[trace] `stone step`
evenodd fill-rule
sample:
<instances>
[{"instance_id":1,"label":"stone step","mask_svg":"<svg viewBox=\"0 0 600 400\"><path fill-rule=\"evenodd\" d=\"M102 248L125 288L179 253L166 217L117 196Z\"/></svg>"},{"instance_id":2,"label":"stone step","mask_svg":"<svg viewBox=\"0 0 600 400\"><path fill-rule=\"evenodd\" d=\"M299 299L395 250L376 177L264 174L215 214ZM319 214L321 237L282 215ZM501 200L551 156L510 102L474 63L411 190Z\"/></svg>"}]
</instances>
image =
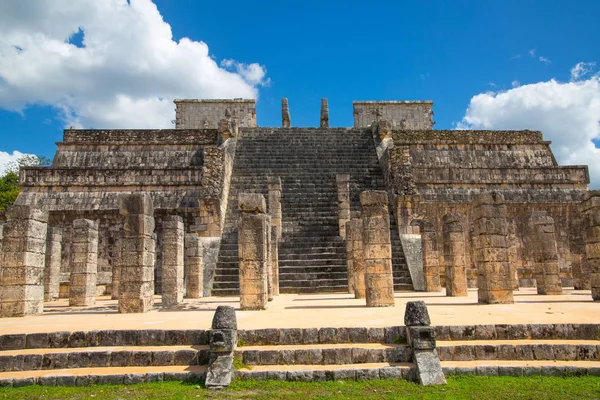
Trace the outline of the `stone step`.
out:
<instances>
[{"instance_id":1,"label":"stone step","mask_svg":"<svg viewBox=\"0 0 600 400\"><path fill-rule=\"evenodd\" d=\"M301 364L324 365L372 363L379 363L384 362L399 363L410 362L412 354L409 347L402 345L388 345L371 343L359 344L328 344L294 345L258 346L243 346L236 349L235 356L241 358L245 364L253 366L258 365L294 365Z\"/></svg>"},{"instance_id":2,"label":"stone step","mask_svg":"<svg viewBox=\"0 0 600 400\"><path fill-rule=\"evenodd\" d=\"M358 364L330 365L263 365L253 366L252 369L243 369L236 371L236 377L243 379L251 379L262 380L266 379L310 382L315 381L363 380L384 379L398 379L402 378L406 379L412 375L411 369L414 369L414 364L408 363L362 363Z\"/></svg>"},{"instance_id":3,"label":"stone step","mask_svg":"<svg viewBox=\"0 0 600 400\"><path fill-rule=\"evenodd\" d=\"M209 360L209 353L208 346L112 346L110 347L94 347L43 349L29 349L0 351L0 372L34 370L63 369L101 367L135 367L181 365L206 365Z\"/></svg>"},{"instance_id":4,"label":"stone step","mask_svg":"<svg viewBox=\"0 0 600 400\"><path fill-rule=\"evenodd\" d=\"M526 361L512 360L481 360L479 361L442 361L441 364L445 376L460 375L495 376L513 376L517 377L528 376L556 376L560 377L569 376L583 376L587 375L596 376L600 376L600 361L549 361L545 360L541 361L531 360Z\"/></svg>"},{"instance_id":5,"label":"stone step","mask_svg":"<svg viewBox=\"0 0 600 400\"><path fill-rule=\"evenodd\" d=\"M505 340L437 341L439 358L444 361L503 360L518 360L522 361L533 360L589 361L600 361L600 340L595 341L585 340Z\"/></svg>"},{"instance_id":6,"label":"stone step","mask_svg":"<svg viewBox=\"0 0 600 400\"><path fill-rule=\"evenodd\" d=\"M44 386L86 386L98 384L105 385L134 384L148 382L171 381L181 381L200 382L205 380L207 367L201 366L179 365L175 366L120 367L79 368L69 369L0 372L0 387L22 387L36 384Z\"/></svg>"}]
</instances>

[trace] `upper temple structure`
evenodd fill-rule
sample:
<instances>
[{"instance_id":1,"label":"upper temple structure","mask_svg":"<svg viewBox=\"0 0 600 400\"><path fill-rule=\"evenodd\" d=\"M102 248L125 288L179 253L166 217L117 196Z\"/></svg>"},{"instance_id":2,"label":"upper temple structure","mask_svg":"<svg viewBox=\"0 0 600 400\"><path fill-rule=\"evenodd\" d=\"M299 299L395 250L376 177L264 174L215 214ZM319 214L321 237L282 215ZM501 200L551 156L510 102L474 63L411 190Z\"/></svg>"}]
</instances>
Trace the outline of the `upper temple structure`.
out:
<instances>
[{"instance_id":1,"label":"upper temple structure","mask_svg":"<svg viewBox=\"0 0 600 400\"><path fill-rule=\"evenodd\" d=\"M541 132L434 130L432 101L354 101L353 106L354 127L331 128L327 98L314 106L315 128L293 127L293 99L282 101L282 127L258 127L255 100L236 99L230 100L176 100L175 129L137 130L66 129L50 167L22 167L19 178L22 189L15 204L47 213L46 233L61 229L62 259L57 287L45 290L68 298L69 287L90 305L96 294L84 285L95 282L98 294L110 293L121 280L118 297L123 309L144 310L152 305L151 294L172 290L167 298L174 304L180 303L185 288L197 296L239 295L241 283L256 299L251 308L264 308L265 298L281 293L340 292L362 293L375 306L393 305L393 290L439 290L451 279L450 295L466 293L464 286L486 288L481 302L512 302L512 288L535 285L536 276L559 276L562 285L590 289L592 271L586 265L586 240L580 211L582 197L599 199L589 194L587 166L559 166ZM97 239L97 264L77 264L84 248L73 244ZM248 210L240 195L263 195L252 200L262 205ZM544 224L554 225L551 237L531 215L542 215ZM556 245L547 251L536 241L550 236ZM31 212L26 210L9 222L32 221ZM14 228L5 229L4 253L13 239ZM132 263L131 247L145 256ZM353 229L364 225L363 244ZM253 263L262 263L260 274L254 276ZM346 255L349 234L355 251ZM359 279L351 265L362 265ZM143 197L120 201L133 193ZM239 281L249 275L253 285ZM588 199L587 211L597 204ZM126 293L134 286L139 294ZM556 260L540 260L550 254Z\"/></svg>"}]
</instances>

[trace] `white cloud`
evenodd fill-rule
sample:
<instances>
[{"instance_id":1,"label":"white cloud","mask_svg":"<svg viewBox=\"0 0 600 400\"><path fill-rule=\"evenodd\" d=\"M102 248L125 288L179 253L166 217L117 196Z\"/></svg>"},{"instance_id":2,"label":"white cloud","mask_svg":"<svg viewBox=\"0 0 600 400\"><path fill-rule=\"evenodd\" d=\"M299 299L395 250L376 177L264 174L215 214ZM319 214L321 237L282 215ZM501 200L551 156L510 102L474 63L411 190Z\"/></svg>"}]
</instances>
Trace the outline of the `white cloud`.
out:
<instances>
[{"instance_id":1,"label":"white cloud","mask_svg":"<svg viewBox=\"0 0 600 400\"><path fill-rule=\"evenodd\" d=\"M0 177L4 176L8 169L16 166L16 161L24 156L34 156L29 154L25 154L15 150L11 153L0 151Z\"/></svg>"},{"instance_id":2,"label":"white cloud","mask_svg":"<svg viewBox=\"0 0 600 400\"><path fill-rule=\"evenodd\" d=\"M520 86L504 91L482 93L473 97L461 122L457 125L457 129L522 129L541 130L546 140L551 140L554 153L560 165L588 165L593 188L600 188L600 151L592 141L600 139L600 77L594 76L588 79L564 83L553 80Z\"/></svg>"},{"instance_id":3,"label":"white cloud","mask_svg":"<svg viewBox=\"0 0 600 400\"><path fill-rule=\"evenodd\" d=\"M528 52L531 57L535 57L536 49L534 48L535 49L530 49Z\"/></svg>"},{"instance_id":4,"label":"white cloud","mask_svg":"<svg viewBox=\"0 0 600 400\"><path fill-rule=\"evenodd\" d=\"M26 1L0 0L0 107L20 112L33 104L50 105L56 107L67 125L103 128L169 128L174 116L172 98L257 98L259 86L267 84L266 69L257 63L246 64L229 59L232 70L225 63L221 68L211 57L206 43L185 38L175 41L169 24L164 21L155 4L148 0L30 0ZM83 47L68 42L80 29L83 33Z\"/></svg>"},{"instance_id":5,"label":"white cloud","mask_svg":"<svg viewBox=\"0 0 600 400\"><path fill-rule=\"evenodd\" d=\"M511 86L513 87L517 87L520 86L520 82L518 80L514 80L511 82Z\"/></svg>"},{"instance_id":6,"label":"white cloud","mask_svg":"<svg viewBox=\"0 0 600 400\"><path fill-rule=\"evenodd\" d=\"M550 61L548 58L541 56L539 57L539 61L544 63L549 64L551 63L551 59Z\"/></svg>"},{"instance_id":7,"label":"white cloud","mask_svg":"<svg viewBox=\"0 0 600 400\"><path fill-rule=\"evenodd\" d=\"M596 62L580 62L574 66L571 70L571 81L575 81L588 75L594 71L596 66Z\"/></svg>"}]
</instances>

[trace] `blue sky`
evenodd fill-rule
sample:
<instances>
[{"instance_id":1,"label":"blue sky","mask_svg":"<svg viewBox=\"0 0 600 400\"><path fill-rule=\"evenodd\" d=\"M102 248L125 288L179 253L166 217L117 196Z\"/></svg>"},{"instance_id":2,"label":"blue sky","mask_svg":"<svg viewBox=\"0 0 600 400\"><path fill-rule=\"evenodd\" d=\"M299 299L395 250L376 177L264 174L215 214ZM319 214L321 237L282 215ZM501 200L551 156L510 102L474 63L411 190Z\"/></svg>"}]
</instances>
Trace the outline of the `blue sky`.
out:
<instances>
[{"instance_id":1,"label":"blue sky","mask_svg":"<svg viewBox=\"0 0 600 400\"><path fill-rule=\"evenodd\" d=\"M165 54L153 47L161 45L160 34L144 40L144 32L157 24L150 0L110 0L112 9L97 10L92 3L80 0L77 10L66 16L50 9L41 17L32 10L11 5L11 0L0 0L0 13L18 22L3 29L18 33L12 44L0 27L6 39L0 39L0 151L31 153L51 157L66 125L73 124L95 128L147 126L142 103L131 114L115 112L116 96L122 94L141 101L146 97L159 99L164 110L171 96L199 97L224 97L223 94L258 95L257 116L259 126L280 126L280 98L288 97L294 126L318 126L320 97L329 98L331 126L352 126L352 100L434 100L436 129L452 129L456 127L503 129L542 129L549 140L553 140L559 161L574 164L593 164L598 154L592 147L581 153L579 149L599 138L598 113L589 108L600 99L596 64L600 59L600 24L596 23L600 10L600 1L513 0L501 1L377 1L201 2L194 0L154 0L159 15L170 27L174 43L188 37L193 42L204 42L217 67L241 76L245 82L228 81L217 87L202 82L170 91L174 81L162 81L158 71L148 71L148 80L136 82L144 68L163 68L151 56ZM148 50L116 68L105 64L90 68L94 56L60 58L61 68L48 67L37 70L39 84L34 87L3 70L2 64L27 70L31 64L19 64L18 57L34 45L23 37L35 38L36 31L83 48L104 41L115 49L124 43L120 59L127 58L129 45ZM131 41L128 31L119 31L102 17L130 13L136 22L149 15L146 22L131 28ZM178 73L181 81L197 79L205 71L202 66L206 60L178 55L179 64L190 62L190 68ZM71 0L31 2L56 9L69 6ZM119 75L123 70L141 68L130 89L131 77ZM40 22L42 17L66 27L58 32ZM172 117L148 107L148 114L159 115L168 123ZM84 90L103 92L92 100ZM252 64L261 69L257 76L250 74ZM589 166L593 174L600 174L600 166ZM52 57L38 57L40 64ZM579 63L581 73L572 73ZM236 60L227 66L222 60ZM119 35L123 41L109 39ZM38 45L51 47L51 42ZM82 34L75 34L81 26Z\"/></svg>"}]
</instances>

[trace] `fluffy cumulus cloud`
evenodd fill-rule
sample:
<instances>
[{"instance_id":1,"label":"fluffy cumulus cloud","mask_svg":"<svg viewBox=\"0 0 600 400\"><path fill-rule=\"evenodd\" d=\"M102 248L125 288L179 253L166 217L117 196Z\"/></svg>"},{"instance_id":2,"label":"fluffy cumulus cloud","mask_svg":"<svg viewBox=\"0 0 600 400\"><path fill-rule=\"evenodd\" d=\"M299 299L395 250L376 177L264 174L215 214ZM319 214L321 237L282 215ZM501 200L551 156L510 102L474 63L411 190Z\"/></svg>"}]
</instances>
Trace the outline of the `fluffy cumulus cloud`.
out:
<instances>
[{"instance_id":1,"label":"fluffy cumulus cloud","mask_svg":"<svg viewBox=\"0 0 600 400\"><path fill-rule=\"evenodd\" d=\"M102 128L169 128L174 115L172 99L177 98L256 98L260 86L268 84L265 67L255 63L245 64L229 59L229 65L219 65L211 56L206 43L185 38L174 40L170 25L164 21L156 5L149 0L30 0L24 1L0 0L0 107L8 110L21 111L34 104L54 106L66 125Z\"/></svg>"},{"instance_id":2,"label":"fluffy cumulus cloud","mask_svg":"<svg viewBox=\"0 0 600 400\"><path fill-rule=\"evenodd\" d=\"M25 157L34 157L34 155L28 154L24 154L18 151L14 151L11 153L0 151L0 177L4 176L8 171L14 169L17 165L17 161Z\"/></svg>"},{"instance_id":3,"label":"fluffy cumulus cloud","mask_svg":"<svg viewBox=\"0 0 600 400\"><path fill-rule=\"evenodd\" d=\"M595 65L591 63L579 63L571 70L571 82L560 82L553 79L548 81L524 85L518 85L507 91L481 93L472 98L465 115L456 128L461 129L522 129L541 130L546 140L551 140L553 150L558 162L562 165L588 165L593 188L600 188L600 149L594 143L600 143L600 75L594 72Z\"/></svg>"}]
</instances>

